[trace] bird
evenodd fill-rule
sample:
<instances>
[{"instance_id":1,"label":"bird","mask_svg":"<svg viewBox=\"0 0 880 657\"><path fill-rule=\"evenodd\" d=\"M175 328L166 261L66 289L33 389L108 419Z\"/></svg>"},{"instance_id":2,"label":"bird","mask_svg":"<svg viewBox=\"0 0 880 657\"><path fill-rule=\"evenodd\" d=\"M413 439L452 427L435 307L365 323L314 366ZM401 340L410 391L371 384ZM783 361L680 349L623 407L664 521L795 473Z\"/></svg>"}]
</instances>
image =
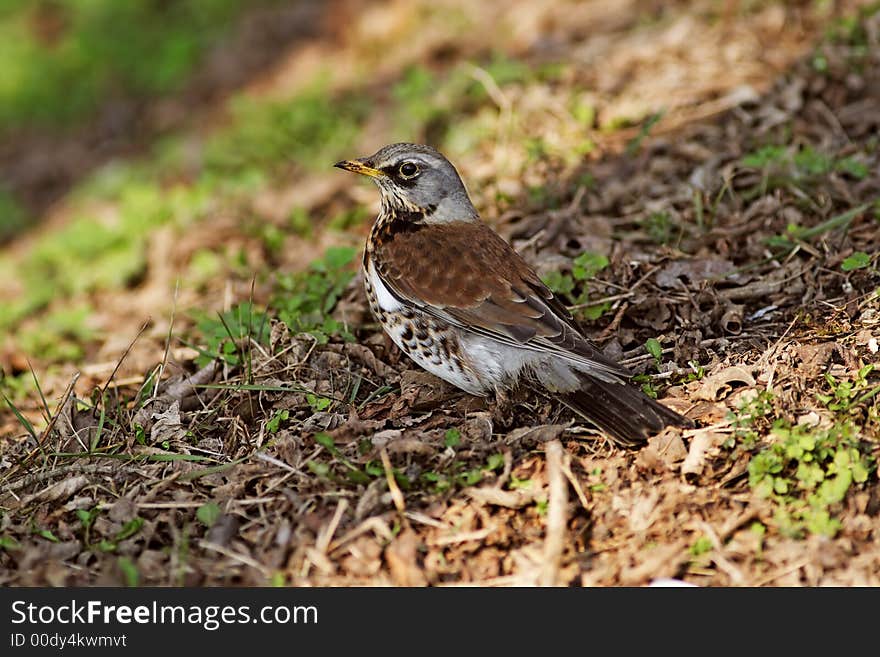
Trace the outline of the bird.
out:
<instances>
[{"instance_id":1,"label":"bird","mask_svg":"<svg viewBox=\"0 0 880 657\"><path fill-rule=\"evenodd\" d=\"M568 310L515 249L481 219L455 166L432 146L410 143L388 144L370 156L336 162L335 167L369 177L380 189L380 209L366 240L362 262L365 291L371 311L393 342L419 366L469 394L501 398L521 384L543 389L596 426L618 445L638 445L667 426L692 427L692 421L646 395L632 380L633 373L603 354L584 332Z\"/></svg>"}]
</instances>

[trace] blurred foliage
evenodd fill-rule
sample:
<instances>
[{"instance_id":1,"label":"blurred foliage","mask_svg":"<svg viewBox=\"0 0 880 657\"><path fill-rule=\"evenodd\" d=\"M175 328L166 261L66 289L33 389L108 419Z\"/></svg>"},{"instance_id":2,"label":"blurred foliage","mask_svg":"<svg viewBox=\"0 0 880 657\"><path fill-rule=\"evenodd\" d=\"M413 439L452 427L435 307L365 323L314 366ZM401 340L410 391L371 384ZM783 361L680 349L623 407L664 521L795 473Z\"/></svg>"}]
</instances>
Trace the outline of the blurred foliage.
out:
<instances>
[{"instance_id":1,"label":"blurred foliage","mask_svg":"<svg viewBox=\"0 0 880 657\"><path fill-rule=\"evenodd\" d=\"M10 193L0 188L0 244L5 239L15 234L25 226L25 215L23 211Z\"/></svg>"},{"instance_id":2,"label":"blurred foliage","mask_svg":"<svg viewBox=\"0 0 880 657\"><path fill-rule=\"evenodd\" d=\"M0 11L0 134L21 127L66 126L95 112L108 97L140 97L171 92L179 88L193 70L202 54L223 35L235 19L250 3L238 0L3 0Z\"/></svg>"},{"instance_id":3,"label":"blurred foliage","mask_svg":"<svg viewBox=\"0 0 880 657\"><path fill-rule=\"evenodd\" d=\"M344 151L357 135L359 124L368 115L369 105L362 95L334 96L319 87L314 87L294 97L282 101L248 98L239 98L232 105L232 125L214 137L208 144L205 153L204 164L207 175L225 176L241 176L250 171L261 175L283 163L297 163L306 167L326 168L329 161Z\"/></svg>"}]
</instances>

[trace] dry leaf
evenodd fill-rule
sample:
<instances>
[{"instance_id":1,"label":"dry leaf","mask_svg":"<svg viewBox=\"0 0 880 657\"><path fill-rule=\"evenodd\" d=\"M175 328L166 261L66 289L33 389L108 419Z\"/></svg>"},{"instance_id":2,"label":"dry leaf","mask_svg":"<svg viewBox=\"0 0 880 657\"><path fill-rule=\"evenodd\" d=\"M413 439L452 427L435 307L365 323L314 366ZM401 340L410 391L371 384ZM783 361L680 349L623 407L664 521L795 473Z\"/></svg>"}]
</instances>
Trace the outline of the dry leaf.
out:
<instances>
[{"instance_id":1,"label":"dry leaf","mask_svg":"<svg viewBox=\"0 0 880 657\"><path fill-rule=\"evenodd\" d=\"M698 475L702 473L706 454L709 449L720 444L726 437L722 434L709 430L704 429L696 431L691 442L687 456L681 466L681 471L683 475L692 474Z\"/></svg>"},{"instance_id":2,"label":"dry leaf","mask_svg":"<svg viewBox=\"0 0 880 657\"><path fill-rule=\"evenodd\" d=\"M749 371L742 367L738 366L730 366L704 379L701 386L694 394L694 398L709 401L714 401L726 397L733 388L733 383L739 383L744 384L750 387L756 385L756 381Z\"/></svg>"}]
</instances>

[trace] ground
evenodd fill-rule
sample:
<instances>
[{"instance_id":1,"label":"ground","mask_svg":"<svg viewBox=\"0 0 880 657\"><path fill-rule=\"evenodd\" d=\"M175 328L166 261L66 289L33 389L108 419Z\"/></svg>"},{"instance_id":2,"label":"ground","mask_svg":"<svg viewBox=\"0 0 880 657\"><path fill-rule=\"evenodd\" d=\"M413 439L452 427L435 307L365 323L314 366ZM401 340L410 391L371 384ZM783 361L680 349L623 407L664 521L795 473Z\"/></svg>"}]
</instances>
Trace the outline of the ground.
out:
<instances>
[{"instance_id":1,"label":"ground","mask_svg":"<svg viewBox=\"0 0 880 657\"><path fill-rule=\"evenodd\" d=\"M329 2L317 28L280 51L233 94L223 85L168 132L143 135L134 155L90 163L35 227L6 244L0 271L9 284L0 294L4 409L0 413L0 583L7 585L639 585L677 581L703 586L880 585L878 347L880 316L880 11L864 3L584 3L560 7L529 1L479 4L448 2ZM520 389L507 406L465 395L412 366L369 317L356 262L378 200L375 190L330 167L338 158L364 155L396 139L430 141L457 164L481 213L565 299L603 351L629 365L646 391L699 423L694 430L669 429L633 450L615 447L547 395Z\"/></svg>"}]
</instances>

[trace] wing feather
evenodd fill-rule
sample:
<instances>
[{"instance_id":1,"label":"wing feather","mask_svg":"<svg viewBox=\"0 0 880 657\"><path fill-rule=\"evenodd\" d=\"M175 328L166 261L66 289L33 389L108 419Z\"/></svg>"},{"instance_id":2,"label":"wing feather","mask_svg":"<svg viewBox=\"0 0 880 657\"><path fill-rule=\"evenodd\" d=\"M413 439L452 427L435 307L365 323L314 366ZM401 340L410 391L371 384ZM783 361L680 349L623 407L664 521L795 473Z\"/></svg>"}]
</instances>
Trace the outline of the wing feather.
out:
<instances>
[{"instance_id":1,"label":"wing feather","mask_svg":"<svg viewBox=\"0 0 880 657\"><path fill-rule=\"evenodd\" d=\"M416 229L383 236L372 256L377 272L391 292L401 300L418 306L425 312L465 329L505 343L554 355L573 361L586 372L602 380L615 381L632 376L629 371L606 357L584 336L569 312L514 249L482 221L451 224L422 224Z\"/></svg>"}]
</instances>

